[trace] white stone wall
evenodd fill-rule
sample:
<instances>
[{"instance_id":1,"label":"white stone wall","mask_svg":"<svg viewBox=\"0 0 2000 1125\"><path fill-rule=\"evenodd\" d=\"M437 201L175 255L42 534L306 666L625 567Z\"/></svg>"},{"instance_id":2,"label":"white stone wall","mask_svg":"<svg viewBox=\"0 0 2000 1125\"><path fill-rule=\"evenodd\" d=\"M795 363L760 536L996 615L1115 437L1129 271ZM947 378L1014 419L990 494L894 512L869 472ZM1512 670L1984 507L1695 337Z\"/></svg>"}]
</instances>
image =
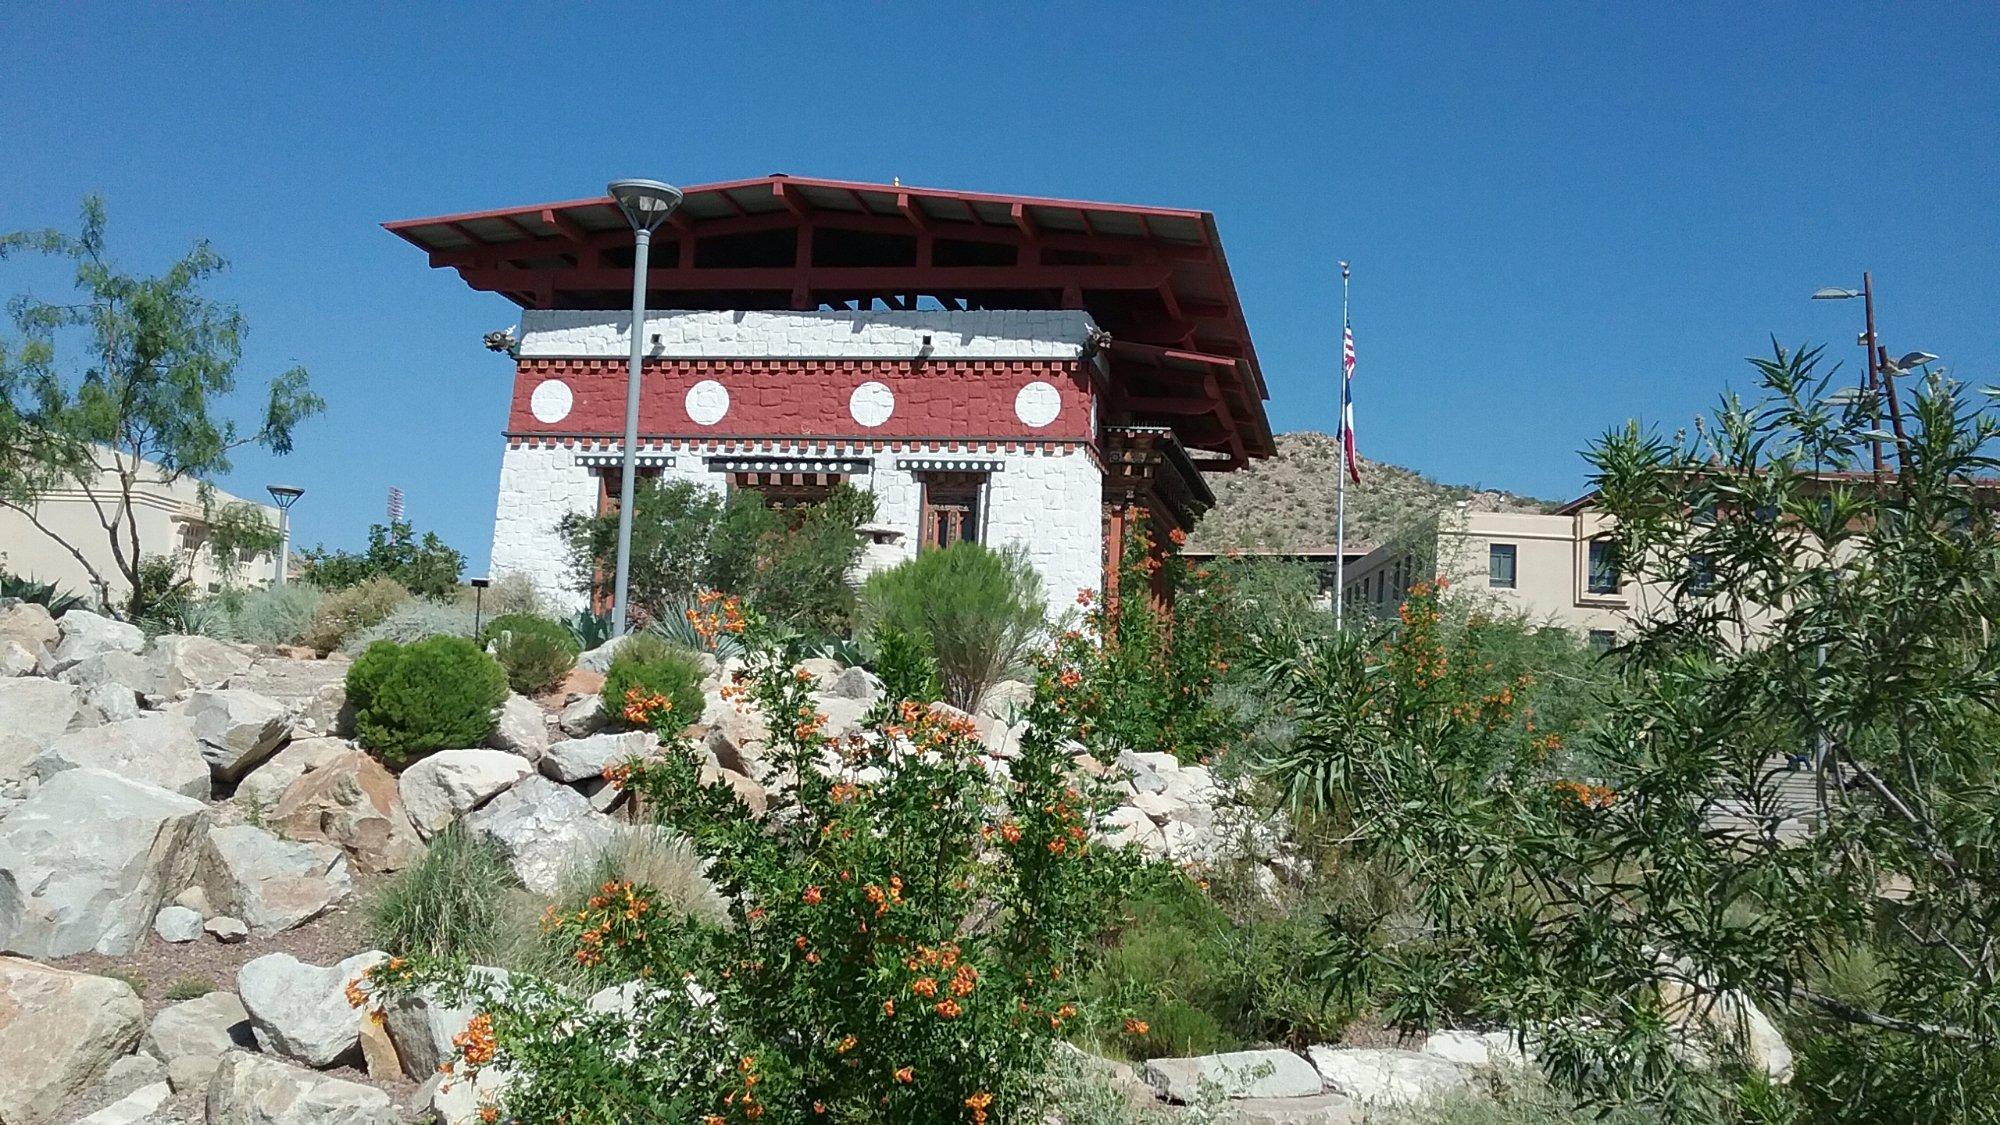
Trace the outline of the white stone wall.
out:
<instances>
[{"instance_id":1,"label":"white stone wall","mask_svg":"<svg viewBox=\"0 0 2000 1125\"><path fill-rule=\"evenodd\" d=\"M913 472L896 468L898 459L1001 461L1004 468L988 476L981 540L995 546L1019 542L1042 579L1053 618L1072 606L1078 589L1101 590L1101 470L1082 447L1045 452L916 453L887 450L836 454L871 458L872 471L853 477L852 484L872 490L877 498L876 524L902 532L900 543L872 550L869 558L880 566L914 556L921 541L922 490ZM576 608L586 604L583 595L568 587L567 553L555 526L567 512L595 512L598 484L593 471L577 463L577 449L511 447L504 453L493 550L492 573L523 572L557 605ZM710 450L682 446L668 450L675 463L662 469L663 480L687 479L721 490L726 477L706 469ZM733 456L756 455L735 449Z\"/></svg>"},{"instance_id":2,"label":"white stone wall","mask_svg":"<svg viewBox=\"0 0 2000 1125\"><path fill-rule=\"evenodd\" d=\"M903 312L663 311L647 315L647 355L662 358L848 358L915 357L925 334L931 335L931 358L1076 359L1095 323L1081 310L932 310ZM629 312L610 310L525 310L523 314L519 355L524 358L629 357Z\"/></svg>"},{"instance_id":3,"label":"white stone wall","mask_svg":"<svg viewBox=\"0 0 2000 1125\"><path fill-rule=\"evenodd\" d=\"M591 472L577 464L575 449L510 447L503 453L490 571L494 574L519 573L529 576L540 593L558 607L582 608L587 598L569 586L566 549L555 527L563 516L573 512L589 514L596 511L598 482Z\"/></svg>"}]
</instances>

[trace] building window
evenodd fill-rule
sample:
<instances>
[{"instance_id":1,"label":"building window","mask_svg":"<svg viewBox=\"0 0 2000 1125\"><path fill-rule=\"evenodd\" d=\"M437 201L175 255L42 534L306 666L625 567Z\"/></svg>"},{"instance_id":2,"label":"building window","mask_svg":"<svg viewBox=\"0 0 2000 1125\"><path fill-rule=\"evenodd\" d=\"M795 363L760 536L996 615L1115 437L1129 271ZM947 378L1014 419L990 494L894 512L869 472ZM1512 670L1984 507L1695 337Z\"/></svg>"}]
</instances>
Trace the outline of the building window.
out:
<instances>
[{"instance_id":1,"label":"building window","mask_svg":"<svg viewBox=\"0 0 2000 1125\"><path fill-rule=\"evenodd\" d=\"M1516 545L1510 544L1490 544L1489 549L1489 586L1493 588L1504 588L1511 589L1516 587L1517 569Z\"/></svg>"},{"instance_id":2,"label":"building window","mask_svg":"<svg viewBox=\"0 0 2000 1125\"><path fill-rule=\"evenodd\" d=\"M1588 645L1593 652L1600 654L1609 652L1614 645L1616 640L1615 632L1608 630L1590 630L1588 634Z\"/></svg>"},{"instance_id":3,"label":"building window","mask_svg":"<svg viewBox=\"0 0 2000 1125\"><path fill-rule=\"evenodd\" d=\"M783 510L795 510L827 500L835 487L845 481L845 474L812 472L772 472L755 471L731 473L731 483L734 488L753 490L759 494L766 507Z\"/></svg>"},{"instance_id":4,"label":"building window","mask_svg":"<svg viewBox=\"0 0 2000 1125\"><path fill-rule=\"evenodd\" d=\"M1620 573L1613 560L1613 544L1607 540L1592 540L1588 546L1588 570L1587 591L1592 594L1617 594L1622 584Z\"/></svg>"},{"instance_id":5,"label":"building window","mask_svg":"<svg viewBox=\"0 0 2000 1125\"><path fill-rule=\"evenodd\" d=\"M1688 557L1688 575L1685 588L1688 593L1702 597L1712 592L1715 580L1713 560L1706 553L1694 553Z\"/></svg>"},{"instance_id":6,"label":"building window","mask_svg":"<svg viewBox=\"0 0 2000 1125\"><path fill-rule=\"evenodd\" d=\"M987 474L974 472L937 472L922 474L923 497L921 548L946 547L958 542L978 542L981 538L982 497Z\"/></svg>"}]
</instances>

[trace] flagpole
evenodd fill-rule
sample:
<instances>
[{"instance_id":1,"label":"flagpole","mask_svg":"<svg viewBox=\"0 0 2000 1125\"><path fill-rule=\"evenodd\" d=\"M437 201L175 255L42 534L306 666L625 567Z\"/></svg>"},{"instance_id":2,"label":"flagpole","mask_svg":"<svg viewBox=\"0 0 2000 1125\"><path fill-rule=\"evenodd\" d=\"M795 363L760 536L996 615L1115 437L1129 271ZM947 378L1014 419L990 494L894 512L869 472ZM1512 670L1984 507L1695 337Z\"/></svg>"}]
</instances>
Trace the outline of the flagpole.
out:
<instances>
[{"instance_id":1,"label":"flagpole","mask_svg":"<svg viewBox=\"0 0 2000 1125\"><path fill-rule=\"evenodd\" d=\"M1346 335L1349 328L1349 262L1341 261L1340 266L1343 294L1342 330L1337 364L1338 380L1336 442L1337 449L1336 546L1335 618L1337 630L1342 626L1344 614L1345 512L1345 491L1348 475L1346 433L1349 389L1345 361Z\"/></svg>"}]
</instances>

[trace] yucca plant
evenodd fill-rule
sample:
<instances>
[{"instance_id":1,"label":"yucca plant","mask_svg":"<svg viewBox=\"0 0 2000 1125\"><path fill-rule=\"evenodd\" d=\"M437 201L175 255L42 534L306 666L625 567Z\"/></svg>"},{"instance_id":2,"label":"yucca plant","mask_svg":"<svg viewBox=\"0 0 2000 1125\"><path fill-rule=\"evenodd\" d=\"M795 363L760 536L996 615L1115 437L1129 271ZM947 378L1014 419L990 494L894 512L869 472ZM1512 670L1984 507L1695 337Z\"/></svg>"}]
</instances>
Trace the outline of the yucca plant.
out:
<instances>
[{"instance_id":1,"label":"yucca plant","mask_svg":"<svg viewBox=\"0 0 2000 1125\"><path fill-rule=\"evenodd\" d=\"M0 572L0 599L13 599L41 605L48 610L52 617L60 617L71 610L88 608L89 603L82 597L64 592L51 582L40 582Z\"/></svg>"}]
</instances>

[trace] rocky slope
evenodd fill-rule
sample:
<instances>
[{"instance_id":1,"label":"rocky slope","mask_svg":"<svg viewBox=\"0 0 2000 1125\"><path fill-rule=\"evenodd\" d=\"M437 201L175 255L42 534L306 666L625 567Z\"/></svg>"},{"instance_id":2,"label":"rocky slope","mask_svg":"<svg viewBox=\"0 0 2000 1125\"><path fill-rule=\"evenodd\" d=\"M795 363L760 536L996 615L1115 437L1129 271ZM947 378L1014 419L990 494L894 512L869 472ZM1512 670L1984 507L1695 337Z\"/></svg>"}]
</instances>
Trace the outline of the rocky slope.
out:
<instances>
[{"instance_id":1,"label":"rocky slope","mask_svg":"<svg viewBox=\"0 0 2000 1125\"><path fill-rule=\"evenodd\" d=\"M1235 472L1210 474L1207 479L1217 496L1217 505L1196 526L1189 545L1191 549L1222 551L1233 549L1292 549L1331 546L1334 540L1338 447L1332 435L1308 431L1277 435L1277 456ZM1347 489L1347 542L1379 545L1412 525L1452 505L1467 501L1475 510L1545 511L1554 503L1506 492L1440 484L1407 468L1360 458L1362 480Z\"/></svg>"}]
</instances>

